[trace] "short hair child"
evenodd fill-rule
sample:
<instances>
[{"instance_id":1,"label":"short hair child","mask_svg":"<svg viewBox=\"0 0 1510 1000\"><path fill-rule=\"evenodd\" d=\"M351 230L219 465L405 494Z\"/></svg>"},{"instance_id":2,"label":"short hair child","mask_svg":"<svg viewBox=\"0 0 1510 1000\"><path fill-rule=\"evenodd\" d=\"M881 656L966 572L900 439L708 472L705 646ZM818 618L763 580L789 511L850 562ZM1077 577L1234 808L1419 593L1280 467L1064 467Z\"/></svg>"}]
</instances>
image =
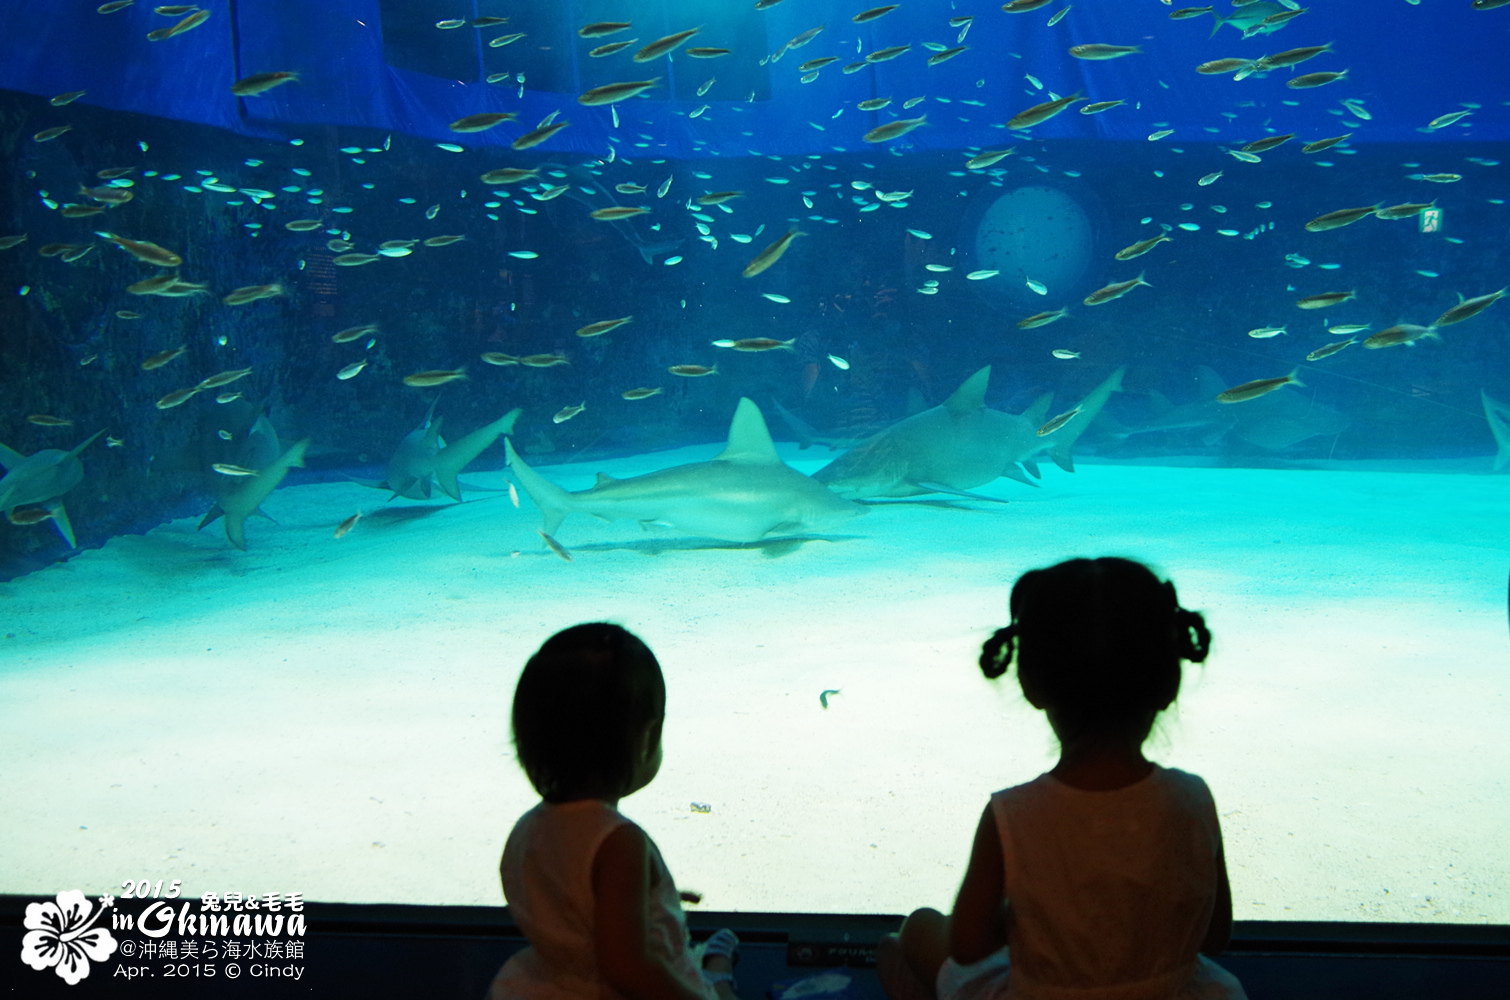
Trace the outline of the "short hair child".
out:
<instances>
[{"instance_id":1,"label":"short hair child","mask_svg":"<svg viewBox=\"0 0 1510 1000\"><path fill-rule=\"evenodd\" d=\"M603 622L575 625L551 636L527 662L517 684L512 711L512 726L519 763L544 801L554 803L594 797L617 798L626 792L638 763L639 741L650 726L652 747L659 746L666 694L661 668L653 654L639 638L621 627Z\"/></svg>"},{"instance_id":2,"label":"short hair child","mask_svg":"<svg viewBox=\"0 0 1510 1000\"><path fill-rule=\"evenodd\" d=\"M670 1000L735 1000L732 971L739 941L732 931L721 929L699 948L691 948L679 894L653 840L617 810L618 800L649 784L659 771L666 691L659 663L643 641L614 623L589 623L571 627L549 638L527 663L516 686L512 718L518 760L543 801L518 820L504 849L499 871L511 914L532 944L506 961L491 984L490 1000L597 1000L605 996L666 998Z\"/></svg>"}]
</instances>

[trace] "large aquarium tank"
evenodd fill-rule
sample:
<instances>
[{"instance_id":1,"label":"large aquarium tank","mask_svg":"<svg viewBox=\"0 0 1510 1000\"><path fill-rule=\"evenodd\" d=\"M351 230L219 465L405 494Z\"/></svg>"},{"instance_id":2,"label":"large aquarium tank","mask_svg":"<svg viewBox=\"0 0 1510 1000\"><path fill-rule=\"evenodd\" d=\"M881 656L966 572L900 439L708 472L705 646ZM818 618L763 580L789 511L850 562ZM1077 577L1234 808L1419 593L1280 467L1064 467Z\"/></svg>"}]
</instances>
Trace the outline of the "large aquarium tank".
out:
<instances>
[{"instance_id":1,"label":"large aquarium tank","mask_svg":"<svg viewBox=\"0 0 1510 1000\"><path fill-rule=\"evenodd\" d=\"M295 891L320 901L499 905L496 862L511 823L537 800L512 756L508 707L522 662L552 631L586 619L620 621L659 654L670 690L662 774L622 807L657 839L679 881L713 910L893 913L952 901L986 796L1053 766L1053 733L1009 678L989 683L973 662L1021 572L1077 555L1146 559L1208 617L1216 642L1148 743L1151 758L1204 775L1219 802L1237 919L1510 924L1510 680L1506 665L1510 516L1510 277L1510 5L1501 0L1262 1L1183 8L1156 0L911 0L872 8L826 0L208 0L200 6L91 1L0 7L0 714L3 892L116 891L129 879L181 879L184 893Z\"/></svg>"}]
</instances>

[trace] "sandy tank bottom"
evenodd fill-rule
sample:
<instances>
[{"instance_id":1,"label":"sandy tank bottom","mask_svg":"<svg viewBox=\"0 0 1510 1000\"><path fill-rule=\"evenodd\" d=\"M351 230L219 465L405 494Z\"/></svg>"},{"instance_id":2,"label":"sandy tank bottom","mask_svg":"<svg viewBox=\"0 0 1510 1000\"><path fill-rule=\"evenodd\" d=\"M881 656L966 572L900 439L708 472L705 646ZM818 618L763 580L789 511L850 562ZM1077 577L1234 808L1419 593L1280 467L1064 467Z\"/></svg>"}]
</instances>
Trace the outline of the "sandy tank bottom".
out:
<instances>
[{"instance_id":1,"label":"sandy tank bottom","mask_svg":"<svg viewBox=\"0 0 1510 1000\"><path fill-rule=\"evenodd\" d=\"M0 587L0 794L7 893L104 892L128 879L183 879L185 892L300 892L317 901L501 904L495 864L513 820L537 801L510 754L508 708L521 663L553 630L582 620L613 619L642 634L661 658L669 689L664 768L656 782L621 805L657 839L680 885L703 892L709 910L893 912L951 904L978 816L992 790L1032 778L1054 762L1047 722L1023 702L1013 674L993 685L973 665L980 641L1005 621L1009 585L1021 571L1076 555L1121 554L1148 560L1175 578L1186 606L1206 611L1216 644L1148 745L1152 758L1203 775L1219 803L1238 919L1510 922L1510 682L1506 658L1507 480L1488 476L1082 465L1074 476L1049 468L1038 491L1001 479L989 489L1011 503L879 505L841 531L794 547L731 546L574 514L557 533L576 558L569 564L542 548L531 502L516 510L504 492L472 492L466 504L395 502L353 483L280 489L247 528L250 552L230 550L218 524L196 533L194 519L173 522ZM587 488L598 469L622 476L712 456L715 446L542 471L571 490ZM358 508L367 515L339 541L332 529ZM470 473L463 479L500 488L502 473ZM822 463L782 447L805 473Z\"/></svg>"}]
</instances>

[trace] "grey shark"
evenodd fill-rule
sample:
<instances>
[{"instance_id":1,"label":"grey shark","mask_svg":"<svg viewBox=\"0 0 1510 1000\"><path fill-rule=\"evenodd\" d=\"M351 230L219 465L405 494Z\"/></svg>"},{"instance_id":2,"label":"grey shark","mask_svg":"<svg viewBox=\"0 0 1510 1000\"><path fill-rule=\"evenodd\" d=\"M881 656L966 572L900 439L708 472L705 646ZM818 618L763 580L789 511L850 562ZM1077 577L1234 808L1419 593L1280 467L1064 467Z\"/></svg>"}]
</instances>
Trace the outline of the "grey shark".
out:
<instances>
[{"instance_id":1,"label":"grey shark","mask_svg":"<svg viewBox=\"0 0 1510 1000\"><path fill-rule=\"evenodd\" d=\"M256 514L268 517L259 507L285 477L290 468L304 466L303 456L311 440L304 439L292 446L253 476L246 477L243 483L224 495L202 518L197 531L224 515L226 537L233 546L243 551L247 550L243 526L247 517Z\"/></svg>"},{"instance_id":2,"label":"grey shark","mask_svg":"<svg viewBox=\"0 0 1510 1000\"><path fill-rule=\"evenodd\" d=\"M1510 460L1510 406L1491 397L1481 390L1481 397L1487 422L1496 442L1497 450L1492 470L1498 473Z\"/></svg>"},{"instance_id":3,"label":"grey shark","mask_svg":"<svg viewBox=\"0 0 1510 1000\"><path fill-rule=\"evenodd\" d=\"M424 422L401 441L387 467L386 480L379 481L352 479L362 485L392 491L393 497L403 496L410 499L431 499L433 481L445 494L458 501L462 501L462 485L457 478L462 469L476 458L500 436L510 434L522 410L518 408L448 444L440 436L441 419L434 418L433 402Z\"/></svg>"},{"instance_id":4,"label":"grey shark","mask_svg":"<svg viewBox=\"0 0 1510 1000\"><path fill-rule=\"evenodd\" d=\"M1309 438L1339 433L1349 425L1349 419L1337 410L1314 401L1306 395L1293 391L1273 392L1242 403L1224 405L1215 398L1229 386L1213 369L1202 366L1196 372L1197 399L1193 402L1174 406L1161 396L1154 397L1162 411L1148 422L1121 430L1120 436L1181 429L1202 430L1202 441L1210 445L1227 435L1259 448L1271 451L1281 451Z\"/></svg>"},{"instance_id":5,"label":"grey shark","mask_svg":"<svg viewBox=\"0 0 1510 1000\"><path fill-rule=\"evenodd\" d=\"M991 371L989 366L973 374L944 403L907 418L864 441L816 473L814 478L829 485L840 496L855 498L916 496L931 493L951 493L978 499L994 499L965 492L1004 476L1031 485L1038 474L1035 457L1046 451L1060 468L1073 472L1072 448L1077 439L1097 416L1112 392L1120 390L1123 369L1119 368L1081 402L1074 417L1048 435L1038 436L1053 396L1043 396L1021 414L1009 414L986 407L984 401Z\"/></svg>"},{"instance_id":6,"label":"grey shark","mask_svg":"<svg viewBox=\"0 0 1510 1000\"><path fill-rule=\"evenodd\" d=\"M31 504L41 505L47 509L56 528L71 549L77 547L73 530L61 500L62 496L82 481L84 471L77 456L104 432L99 431L68 452L55 449L44 449L26 457L0 443L0 464L8 471L0 481L0 511L8 517L16 507Z\"/></svg>"},{"instance_id":7,"label":"grey shark","mask_svg":"<svg viewBox=\"0 0 1510 1000\"><path fill-rule=\"evenodd\" d=\"M539 166L540 170L555 170L565 174L568 187L562 194L594 210L620 205L607 188L601 184L587 167L547 161ZM647 264L656 264L656 254L670 254L683 243L682 239L655 241L643 239L628 220L617 220L609 223L625 240L633 246Z\"/></svg>"},{"instance_id":8,"label":"grey shark","mask_svg":"<svg viewBox=\"0 0 1510 1000\"><path fill-rule=\"evenodd\" d=\"M515 451L506 439L508 462L516 478L542 513L544 534L553 535L566 516L579 511L607 520L627 519L666 525L688 534L735 542L753 542L775 534L799 534L827 528L867 512L864 507L839 497L825 487L784 464L778 456L760 409L750 399L741 397L730 426L726 449L711 461L681 465L621 480L600 473L592 489L569 493L537 473Z\"/></svg>"},{"instance_id":9,"label":"grey shark","mask_svg":"<svg viewBox=\"0 0 1510 1000\"><path fill-rule=\"evenodd\" d=\"M1244 37L1276 32L1288 24L1288 19L1270 24L1264 23L1265 19L1273 15L1297 9L1297 7L1266 0L1258 0L1238 8L1231 14L1225 17L1212 11L1214 22L1211 34L1213 38L1223 24L1230 25L1242 33Z\"/></svg>"}]
</instances>

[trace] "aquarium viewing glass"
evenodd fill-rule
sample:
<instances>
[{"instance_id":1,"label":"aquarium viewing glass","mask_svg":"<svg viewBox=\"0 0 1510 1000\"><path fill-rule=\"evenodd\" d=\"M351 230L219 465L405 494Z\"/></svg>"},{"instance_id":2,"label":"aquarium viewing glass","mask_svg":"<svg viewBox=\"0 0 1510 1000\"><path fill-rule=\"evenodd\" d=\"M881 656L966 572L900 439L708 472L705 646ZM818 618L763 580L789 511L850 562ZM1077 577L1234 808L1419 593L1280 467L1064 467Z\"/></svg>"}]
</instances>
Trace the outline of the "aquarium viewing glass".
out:
<instances>
[{"instance_id":1,"label":"aquarium viewing glass","mask_svg":"<svg viewBox=\"0 0 1510 1000\"><path fill-rule=\"evenodd\" d=\"M579 620L613 619L641 634L661 658L669 690L662 774L623 804L709 910L892 912L950 904L986 797L1053 766L1053 734L1009 676L987 682L974 663L1021 572L1081 554L1146 559L1208 617L1216 642L1148 743L1151 758L1203 775L1219 804L1237 919L1510 923L1506 582L1510 545L1510 304L1495 302L1510 282L1510 5L1491 0L1258 2L1183 9L1155 1L840 3L829 0L219 0L177 9L140 1L0 7L0 460L0 731L5 893L115 892L125 880L181 879L185 893L299 891L313 901L498 904L497 858L512 822L537 800L513 760L507 714L518 669L549 633Z\"/></svg>"}]
</instances>

